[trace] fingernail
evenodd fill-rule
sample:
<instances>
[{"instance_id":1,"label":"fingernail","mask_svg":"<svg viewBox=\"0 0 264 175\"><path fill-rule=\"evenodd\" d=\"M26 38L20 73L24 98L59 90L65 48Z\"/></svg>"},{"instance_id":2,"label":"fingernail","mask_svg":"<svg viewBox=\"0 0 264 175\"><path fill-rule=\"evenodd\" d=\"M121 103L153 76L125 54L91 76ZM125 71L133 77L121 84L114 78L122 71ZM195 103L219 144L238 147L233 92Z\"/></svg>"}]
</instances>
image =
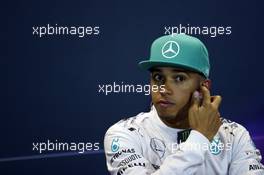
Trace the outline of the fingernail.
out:
<instances>
[{"instance_id":1,"label":"fingernail","mask_svg":"<svg viewBox=\"0 0 264 175\"><path fill-rule=\"evenodd\" d=\"M194 98L198 99L199 97L199 92L197 91L195 91L193 95L194 95Z\"/></svg>"}]
</instances>

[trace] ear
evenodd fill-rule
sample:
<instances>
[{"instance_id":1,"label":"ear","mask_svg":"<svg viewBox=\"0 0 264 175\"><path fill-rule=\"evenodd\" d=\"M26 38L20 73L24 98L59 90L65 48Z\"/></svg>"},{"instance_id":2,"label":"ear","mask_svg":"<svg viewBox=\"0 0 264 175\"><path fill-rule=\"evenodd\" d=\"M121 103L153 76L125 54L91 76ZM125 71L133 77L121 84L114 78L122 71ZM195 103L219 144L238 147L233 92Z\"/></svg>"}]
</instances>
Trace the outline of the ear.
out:
<instances>
[{"instance_id":1,"label":"ear","mask_svg":"<svg viewBox=\"0 0 264 175\"><path fill-rule=\"evenodd\" d=\"M202 85L206 87L206 88L210 90L211 89L212 81L209 79L204 80L201 84Z\"/></svg>"}]
</instances>

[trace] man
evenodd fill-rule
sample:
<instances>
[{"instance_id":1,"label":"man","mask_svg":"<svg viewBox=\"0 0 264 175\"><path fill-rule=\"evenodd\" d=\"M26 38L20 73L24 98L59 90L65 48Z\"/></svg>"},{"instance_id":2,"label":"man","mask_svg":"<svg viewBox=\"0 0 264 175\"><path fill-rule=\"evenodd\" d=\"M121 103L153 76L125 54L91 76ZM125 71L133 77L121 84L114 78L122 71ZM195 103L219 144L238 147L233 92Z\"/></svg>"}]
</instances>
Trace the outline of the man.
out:
<instances>
[{"instance_id":1,"label":"man","mask_svg":"<svg viewBox=\"0 0 264 175\"><path fill-rule=\"evenodd\" d=\"M140 67L150 71L151 75L151 85L158 85L160 90L151 92L153 106L150 112L146 113L141 113L134 117L128 119L122 120L109 128L105 136L104 145L108 170L111 174L124 175L143 175L147 174L160 175L183 175L194 174L203 175L207 174L211 175L228 174L232 175L255 174L264 174L263 165L260 163L261 159L261 154L255 147L247 130L242 126L234 122L221 118L218 109L221 102L221 96L211 96L209 91L211 82L209 79L209 71L210 67L207 49L201 41L194 37L183 34L171 35L163 36L154 41L151 48L151 55L149 60L140 62Z\"/></svg>"}]
</instances>

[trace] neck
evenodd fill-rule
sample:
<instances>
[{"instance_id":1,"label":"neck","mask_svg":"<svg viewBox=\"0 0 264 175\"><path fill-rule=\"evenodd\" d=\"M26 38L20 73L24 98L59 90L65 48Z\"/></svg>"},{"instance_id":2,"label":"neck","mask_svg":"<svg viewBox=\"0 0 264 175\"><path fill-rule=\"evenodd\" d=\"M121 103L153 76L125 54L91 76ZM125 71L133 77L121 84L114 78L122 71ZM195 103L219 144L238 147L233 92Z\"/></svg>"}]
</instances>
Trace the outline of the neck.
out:
<instances>
[{"instance_id":1,"label":"neck","mask_svg":"<svg viewBox=\"0 0 264 175\"><path fill-rule=\"evenodd\" d=\"M186 117L186 116L182 118L183 117L178 116L174 119L162 118L160 118L164 124L165 123L168 126L172 128L184 129L188 129L190 128L189 123L188 117Z\"/></svg>"}]
</instances>

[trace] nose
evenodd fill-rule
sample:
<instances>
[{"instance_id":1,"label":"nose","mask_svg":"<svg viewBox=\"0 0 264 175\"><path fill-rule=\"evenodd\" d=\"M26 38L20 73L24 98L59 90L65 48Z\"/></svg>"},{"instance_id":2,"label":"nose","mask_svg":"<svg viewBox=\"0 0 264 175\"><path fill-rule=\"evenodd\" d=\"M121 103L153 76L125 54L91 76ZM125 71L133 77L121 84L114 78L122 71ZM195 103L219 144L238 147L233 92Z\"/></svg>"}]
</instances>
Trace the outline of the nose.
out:
<instances>
[{"instance_id":1,"label":"nose","mask_svg":"<svg viewBox=\"0 0 264 175\"><path fill-rule=\"evenodd\" d=\"M160 94L163 95L171 95L173 93L170 82L168 81L166 81L162 86L163 89L160 89Z\"/></svg>"}]
</instances>

